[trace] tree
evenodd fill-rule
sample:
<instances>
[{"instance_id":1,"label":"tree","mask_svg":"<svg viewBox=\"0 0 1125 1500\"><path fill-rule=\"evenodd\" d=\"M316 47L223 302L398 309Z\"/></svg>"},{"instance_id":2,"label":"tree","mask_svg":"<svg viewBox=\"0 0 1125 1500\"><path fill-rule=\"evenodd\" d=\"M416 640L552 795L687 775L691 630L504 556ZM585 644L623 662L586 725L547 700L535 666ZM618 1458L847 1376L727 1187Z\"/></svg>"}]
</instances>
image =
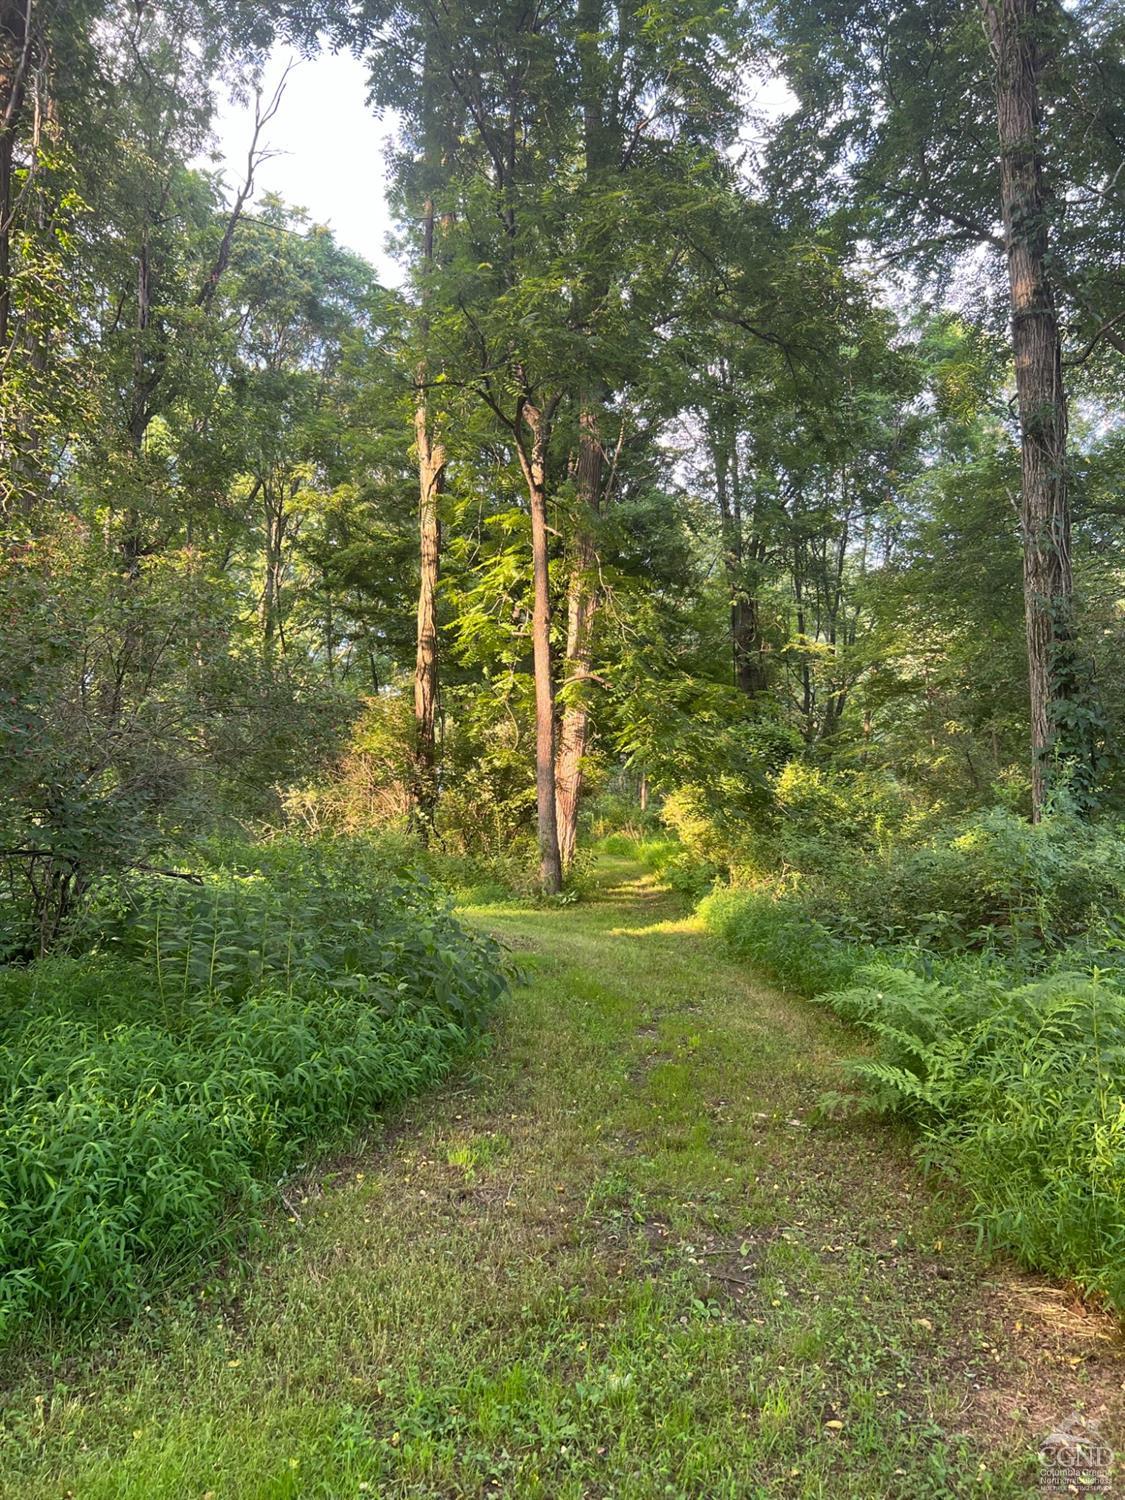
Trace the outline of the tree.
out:
<instances>
[{"instance_id":1,"label":"tree","mask_svg":"<svg viewBox=\"0 0 1125 1500\"><path fill-rule=\"evenodd\" d=\"M684 250L683 223L710 199L699 186L703 165L721 171L717 152L736 128L731 88L739 49L739 29L722 6L685 24L671 9L654 12L586 0L549 18L517 1L488 12L398 10L380 36L375 98L406 112L410 140L425 163L442 135L445 214L457 233L443 233L443 267L428 266L425 320L431 350L444 339L442 372L479 396L508 435L525 484L532 523L533 573L544 591L533 612L533 652L540 702L541 840L546 881L573 858L591 709L592 657L597 609L595 536L614 471L606 433L621 433L622 392L646 365L658 284L666 295L680 292L670 270ZM566 521L567 629L557 712L551 638L550 509L553 496L567 499ZM547 808L547 759L553 761L554 809ZM565 82L571 70L578 78L577 97ZM552 451L565 440L566 459Z\"/></svg>"},{"instance_id":2,"label":"tree","mask_svg":"<svg viewBox=\"0 0 1125 1500\"><path fill-rule=\"evenodd\" d=\"M1020 423L1022 466L1021 511L1026 629L1030 692L1033 822L1041 817L1048 789L1048 758L1055 733L1077 687L1070 516L1067 494L1067 399L1063 380L1062 351L1054 289L1048 271L1048 227L1043 158L1041 76L1045 65L1042 11L1035 0L980 0L994 65L1000 161L1000 194L1011 304L1011 332ZM1093 773L1094 747L1083 754L1088 776Z\"/></svg>"},{"instance_id":3,"label":"tree","mask_svg":"<svg viewBox=\"0 0 1125 1500\"><path fill-rule=\"evenodd\" d=\"M1079 803L1092 802L1101 753L1102 724L1076 637L1071 581L1066 442L1067 412L1060 313L1064 308L1080 362L1105 343L1125 348L1119 336L1120 244L1106 259L1105 213L1120 193L1120 22L1105 24L1097 6L1053 7L1030 0L962 0L955 6L886 6L846 0L827 19L828 42L816 59L802 44L813 13L798 3L780 10L779 43L801 106L779 134L777 171L794 166L796 148L820 137L800 172L799 194L829 210L824 185L834 172L850 182L850 208L857 231L874 235L889 262L908 262L923 273L947 275L969 247L984 246L1005 256L1022 454L1020 505L1031 713L1032 817L1041 817L1054 764Z\"/></svg>"},{"instance_id":4,"label":"tree","mask_svg":"<svg viewBox=\"0 0 1125 1500\"><path fill-rule=\"evenodd\" d=\"M428 383L439 372L432 370L426 354L429 328L427 305L435 255L435 193L443 163L443 127L437 103L435 70L428 49L422 65L422 191L418 326L421 349L417 367L414 424L419 483L419 575L414 682L415 771L412 795L424 836L434 820L437 797L436 717L439 687L439 648L437 601L441 559L441 497L445 487L446 450L433 409Z\"/></svg>"}]
</instances>

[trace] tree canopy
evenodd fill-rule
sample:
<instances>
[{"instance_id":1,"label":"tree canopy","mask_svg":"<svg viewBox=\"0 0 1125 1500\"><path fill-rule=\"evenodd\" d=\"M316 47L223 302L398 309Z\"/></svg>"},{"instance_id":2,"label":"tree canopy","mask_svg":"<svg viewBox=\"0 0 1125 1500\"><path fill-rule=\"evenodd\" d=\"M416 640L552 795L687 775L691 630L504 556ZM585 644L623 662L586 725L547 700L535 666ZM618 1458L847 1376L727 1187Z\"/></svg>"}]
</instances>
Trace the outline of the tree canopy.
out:
<instances>
[{"instance_id":1,"label":"tree canopy","mask_svg":"<svg viewBox=\"0 0 1125 1500\"><path fill-rule=\"evenodd\" d=\"M576 860L588 797L621 777L663 796L690 782L720 805L785 761L886 774L933 807L1115 808L1120 785L1110 750L1124 705L1117 638L1123 272L1121 16L1117 6L981 0L952 5L741 6L621 3L246 7L190 3L154 11L113 5L11 8L0 25L0 383L7 674L2 805L14 885L50 869L47 936L100 869L147 857L173 833L233 816L350 818L378 804L438 841L537 838L542 883L557 891ZM243 180L230 184L200 164L223 90L253 96L264 60L277 41L351 48L370 68L370 106L398 120L389 181L405 283L392 291L298 206L254 190L283 94L260 94ZM750 79L783 80L787 103L762 116Z\"/></svg>"}]
</instances>

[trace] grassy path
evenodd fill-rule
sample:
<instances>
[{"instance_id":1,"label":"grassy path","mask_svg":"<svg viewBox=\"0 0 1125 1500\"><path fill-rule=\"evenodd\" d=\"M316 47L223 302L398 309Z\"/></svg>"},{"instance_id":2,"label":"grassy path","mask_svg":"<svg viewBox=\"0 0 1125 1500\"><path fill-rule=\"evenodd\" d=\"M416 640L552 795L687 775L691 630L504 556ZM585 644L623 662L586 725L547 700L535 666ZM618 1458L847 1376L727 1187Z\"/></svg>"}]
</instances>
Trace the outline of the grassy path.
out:
<instances>
[{"instance_id":1,"label":"grassy path","mask_svg":"<svg viewBox=\"0 0 1125 1500\"><path fill-rule=\"evenodd\" d=\"M492 909L471 914L517 949L526 971L488 1050L439 1096L417 1104L381 1142L287 1195L297 1217L276 1223L248 1270L122 1333L95 1354L38 1354L10 1374L0 1430L0 1493L5 1500L73 1496L80 1500L294 1500L298 1497L656 1497L859 1496L1021 1495L1035 1492L1034 1450L1044 1432L1079 1407L1120 1437L1125 1364L1108 1323L1071 1307L1061 1293L981 1259L889 1130L818 1121L814 1106L851 1041L831 1017L763 988L624 862L605 862L602 899L572 909Z\"/></svg>"}]
</instances>

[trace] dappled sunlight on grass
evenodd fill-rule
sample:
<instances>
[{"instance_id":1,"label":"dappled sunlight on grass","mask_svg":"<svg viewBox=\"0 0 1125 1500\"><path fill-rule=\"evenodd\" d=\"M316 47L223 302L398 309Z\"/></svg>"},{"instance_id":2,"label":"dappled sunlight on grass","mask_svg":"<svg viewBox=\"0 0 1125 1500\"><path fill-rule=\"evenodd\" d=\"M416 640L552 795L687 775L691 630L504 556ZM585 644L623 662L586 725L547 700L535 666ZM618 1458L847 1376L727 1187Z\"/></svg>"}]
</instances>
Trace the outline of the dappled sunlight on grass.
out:
<instances>
[{"instance_id":1,"label":"dappled sunlight on grass","mask_svg":"<svg viewBox=\"0 0 1125 1500\"><path fill-rule=\"evenodd\" d=\"M614 937L687 936L702 938L704 934L701 924L693 918L673 918L671 919L655 920L651 923L639 926L622 926L610 928L607 935Z\"/></svg>"}]
</instances>

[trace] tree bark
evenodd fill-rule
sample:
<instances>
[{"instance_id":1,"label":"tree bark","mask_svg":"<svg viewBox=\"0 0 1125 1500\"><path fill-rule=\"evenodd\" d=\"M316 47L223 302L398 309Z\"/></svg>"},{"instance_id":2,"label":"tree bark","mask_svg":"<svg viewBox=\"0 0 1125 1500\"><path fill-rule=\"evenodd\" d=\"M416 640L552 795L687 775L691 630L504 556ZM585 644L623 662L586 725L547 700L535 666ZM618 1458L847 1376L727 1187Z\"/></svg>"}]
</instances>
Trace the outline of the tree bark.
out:
<instances>
[{"instance_id":1,"label":"tree bark","mask_svg":"<svg viewBox=\"0 0 1125 1500\"><path fill-rule=\"evenodd\" d=\"M721 431L711 433L712 457L720 516L724 568L730 599L730 632L734 682L751 699L763 693L768 685L764 656L758 599L749 586L746 568L746 551L737 456L733 449L733 436L724 423Z\"/></svg>"},{"instance_id":2,"label":"tree bark","mask_svg":"<svg viewBox=\"0 0 1125 1500\"><path fill-rule=\"evenodd\" d=\"M1040 136L1039 80L1043 61L1037 31L1042 19L1037 0L981 0L985 27L994 62L1000 156L1000 187L1010 292L1012 337L1021 437L1021 521L1026 634L1030 695L1032 819L1041 820L1048 786L1048 764L1057 705L1067 694L1061 678L1062 659L1073 651L1074 637L1069 511L1066 474L1067 402L1062 376L1061 345L1053 288L1048 270L1048 236Z\"/></svg>"},{"instance_id":3,"label":"tree bark","mask_svg":"<svg viewBox=\"0 0 1125 1500\"><path fill-rule=\"evenodd\" d=\"M34 41L30 7L10 0L0 0L0 355L6 354L11 334L11 235L14 207L12 194L16 139L25 97ZM0 375L6 367L6 361L0 360Z\"/></svg>"},{"instance_id":4,"label":"tree bark","mask_svg":"<svg viewBox=\"0 0 1125 1500\"><path fill-rule=\"evenodd\" d=\"M554 690L551 661L550 632L551 625L546 464L556 397L540 408L522 399L516 423L516 444L528 491L530 505L534 588L532 632L536 723L536 775L538 835L540 854L540 883L545 894L557 894L562 889L562 866L559 845L555 785L556 734ZM521 429L526 423L532 442L525 443Z\"/></svg>"},{"instance_id":5,"label":"tree bark","mask_svg":"<svg viewBox=\"0 0 1125 1500\"><path fill-rule=\"evenodd\" d=\"M425 190L422 213L422 274L420 330L423 352L418 368L415 413L415 439L419 476L419 582L414 683L414 733L413 784L410 797L415 820L424 839L434 825L438 794L436 721L440 674L437 604L441 551L440 503L445 484L446 452L436 428L428 392L429 367L426 354L429 332L428 304L435 257L434 183L442 165L438 86L429 44L423 59L424 160Z\"/></svg>"},{"instance_id":6,"label":"tree bark","mask_svg":"<svg viewBox=\"0 0 1125 1500\"><path fill-rule=\"evenodd\" d=\"M593 665L594 629L599 601L595 578L596 552L591 523L600 510L604 467L604 452L598 428L597 407L587 401L580 412L577 469L578 515L568 577L568 624L565 663L564 701L559 733L556 784L557 815L560 856L564 870L570 867L576 853L578 816L590 732L591 708L589 697Z\"/></svg>"},{"instance_id":7,"label":"tree bark","mask_svg":"<svg viewBox=\"0 0 1125 1500\"><path fill-rule=\"evenodd\" d=\"M49 53L43 20L32 0L0 0L0 385L8 384L15 400L5 401L0 436L0 513L11 510L29 515L45 490L38 405L31 393L47 371L47 358L39 299L33 294L19 299L15 294L19 268L13 242L37 234L50 238L42 189L34 186L41 169L40 148L42 130L56 128L55 110L48 87ZM19 156L26 161L26 174L17 191ZM22 375L30 375L30 391L21 394Z\"/></svg>"},{"instance_id":8,"label":"tree bark","mask_svg":"<svg viewBox=\"0 0 1125 1500\"><path fill-rule=\"evenodd\" d=\"M414 416L419 473L419 517L420 569L414 685L415 763L414 807L423 830L432 827L437 803L436 710L439 682L439 652L436 606L440 567L441 532L440 497L443 492L446 459L444 446L434 436L424 384L420 384L420 392Z\"/></svg>"},{"instance_id":9,"label":"tree bark","mask_svg":"<svg viewBox=\"0 0 1125 1500\"><path fill-rule=\"evenodd\" d=\"M285 544L288 519L284 484L265 481L262 486L263 547L264 567L263 591L259 603L259 621L262 637L263 656L268 666L272 664L275 652L275 643L279 643L284 652L284 638L281 619L281 598L285 566Z\"/></svg>"},{"instance_id":10,"label":"tree bark","mask_svg":"<svg viewBox=\"0 0 1125 1500\"><path fill-rule=\"evenodd\" d=\"M602 599L596 581L597 558L595 524L606 500L606 456L601 430L608 392L596 377L579 394L579 430L576 466L577 512L568 579L568 623L564 679L564 703L559 735L556 793L560 851L564 871L571 866L576 852L579 810L585 774L585 759L591 740L593 659L596 625ZM624 173L621 109L623 51L619 52L616 73L607 68L600 43L606 24L604 0L579 0L577 19L578 88L581 102L584 167L587 187L595 191ZM592 319L609 291L612 271L603 263L587 280L583 320Z\"/></svg>"}]
</instances>

